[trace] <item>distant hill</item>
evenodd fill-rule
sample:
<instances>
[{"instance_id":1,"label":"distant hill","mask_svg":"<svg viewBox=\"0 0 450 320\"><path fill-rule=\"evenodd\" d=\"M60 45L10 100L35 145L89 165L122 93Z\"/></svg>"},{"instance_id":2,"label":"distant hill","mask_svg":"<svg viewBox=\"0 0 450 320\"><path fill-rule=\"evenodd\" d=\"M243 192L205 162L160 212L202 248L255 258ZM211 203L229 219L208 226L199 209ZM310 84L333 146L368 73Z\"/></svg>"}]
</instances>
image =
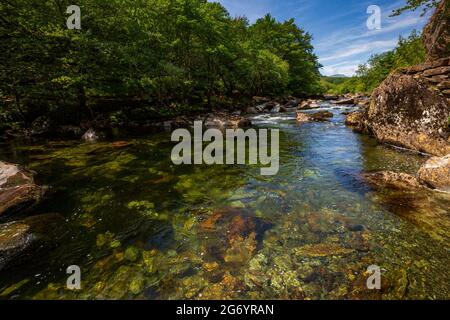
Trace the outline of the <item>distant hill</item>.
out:
<instances>
[{"instance_id":1,"label":"distant hill","mask_svg":"<svg viewBox=\"0 0 450 320\"><path fill-rule=\"evenodd\" d=\"M342 74L335 74L328 77L332 78L348 78L346 75Z\"/></svg>"}]
</instances>

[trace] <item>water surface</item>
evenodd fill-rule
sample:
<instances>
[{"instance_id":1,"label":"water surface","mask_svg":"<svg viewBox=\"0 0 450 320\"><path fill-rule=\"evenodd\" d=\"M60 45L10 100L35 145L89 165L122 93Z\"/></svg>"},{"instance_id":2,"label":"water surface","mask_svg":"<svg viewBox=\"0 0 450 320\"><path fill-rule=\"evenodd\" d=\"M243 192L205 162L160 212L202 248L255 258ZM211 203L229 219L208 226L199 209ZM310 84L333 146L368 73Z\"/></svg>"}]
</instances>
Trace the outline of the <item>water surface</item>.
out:
<instances>
[{"instance_id":1,"label":"water surface","mask_svg":"<svg viewBox=\"0 0 450 320\"><path fill-rule=\"evenodd\" d=\"M66 235L55 248L14 269L0 273L0 298L25 299L36 298L55 299L375 299L450 298L449 277L450 198L446 195L423 192L373 191L358 178L361 171L388 170L415 173L427 158L376 143L372 138L356 134L344 125L343 111L349 107L335 108L323 103L324 110L331 110L335 116L330 122L297 125L294 114L258 115L253 120L255 128L280 128L280 170L278 176L261 177L259 166L174 166L169 159L172 145L169 133L140 137L119 137L131 144L126 148L114 148L111 141L94 144L65 141L11 142L0 145L0 159L22 164L38 173L37 181L53 187L48 199L32 213L61 213L66 219ZM70 265L79 265L82 270L82 291L69 291L65 287L67 277L65 270ZM382 267L382 291L371 291L366 288L367 269L371 264Z\"/></svg>"}]
</instances>

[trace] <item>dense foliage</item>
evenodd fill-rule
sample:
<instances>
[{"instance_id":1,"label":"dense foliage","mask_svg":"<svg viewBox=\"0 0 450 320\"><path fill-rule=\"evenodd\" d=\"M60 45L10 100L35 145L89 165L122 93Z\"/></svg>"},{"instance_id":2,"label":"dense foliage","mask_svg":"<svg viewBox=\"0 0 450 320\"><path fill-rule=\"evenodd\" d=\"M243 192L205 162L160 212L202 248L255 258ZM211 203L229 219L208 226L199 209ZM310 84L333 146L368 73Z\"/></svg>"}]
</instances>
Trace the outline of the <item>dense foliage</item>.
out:
<instances>
[{"instance_id":1,"label":"dense foliage","mask_svg":"<svg viewBox=\"0 0 450 320\"><path fill-rule=\"evenodd\" d=\"M27 125L43 114L61 123L70 123L104 114L142 119L173 114L195 106L201 108L225 106L255 95L280 95L284 94L307 95L315 93L319 87L319 66L311 44L311 36L292 21L278 22L269 15L250 25L245 17L232 18L220 4L199 0L80 0L76 2L81 8L81 30L68 30L66 9L74 1L62 0L1 0L0 5L0 35L1 39L0 88L2 123L14 121Z\"/></svg>"},{"instance_id":2,"label":"dense foliage","mask_svg":"<svg viewBox=\"0 0 450 320\"><path fill-rule=\"evenodd\" d=\"M357 93L355 92L369 93L385 80L390 73L399 68L416 65L422 63L425 59L425 50L421 41L420 35L414 30L407 38L400 37L397 47L390 51L380 54L373 55L367 63L359 66L355 77L345 79L339 78L333 81L328 78L322 79L322 84L328 92L340 94L345 93Z\"/></svg>"},{"instance_id":3,"label":"dense foliage","mask_svg":"<svg viewBox=\"0 0 450 320\"><path fill-rule=\"evenodd\" d=\"M419 9L417 8L422 8L422 14L424 14L429 10L436 7L439 3L442 0L407 0L405 6L401 8L397 9L393 11L393 16L397 16L406 11L415 10Z\"/></svg>"}]
</instances>

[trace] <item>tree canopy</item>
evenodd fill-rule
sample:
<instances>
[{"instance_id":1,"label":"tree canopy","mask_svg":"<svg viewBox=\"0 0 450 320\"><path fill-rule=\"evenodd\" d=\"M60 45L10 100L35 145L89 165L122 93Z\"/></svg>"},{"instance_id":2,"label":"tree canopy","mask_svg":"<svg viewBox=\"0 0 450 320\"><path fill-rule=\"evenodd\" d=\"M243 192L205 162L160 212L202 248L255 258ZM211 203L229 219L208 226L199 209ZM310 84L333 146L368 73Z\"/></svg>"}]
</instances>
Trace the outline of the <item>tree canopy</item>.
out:
<instances>
[{"instance_id":1,"label":"tree canopy","mask_svg":"<svg viewBox=\"0 0 450 320\"><path fill-rule=\"evenodd\" d=\"M73 3L67 0L7 0L0 2L0 32L1 40L0 79L0 112L4 118L14 119L22 123L28 123L40 115L49 115L61 122L72 122L104 112L108 113L135 114L137 118L163 116L185 107L197 106L203 108L222 106L255 95L280 95L284 94L309 95L319 90L319 65L311 44L311 36L291 20L280 22L268 15L251 25L245 17L231 17L222 5L204 0L81 0L77 2L81 9L81 30L69 30L66 25L66 8Z\"/></svg>"}]
</instances>

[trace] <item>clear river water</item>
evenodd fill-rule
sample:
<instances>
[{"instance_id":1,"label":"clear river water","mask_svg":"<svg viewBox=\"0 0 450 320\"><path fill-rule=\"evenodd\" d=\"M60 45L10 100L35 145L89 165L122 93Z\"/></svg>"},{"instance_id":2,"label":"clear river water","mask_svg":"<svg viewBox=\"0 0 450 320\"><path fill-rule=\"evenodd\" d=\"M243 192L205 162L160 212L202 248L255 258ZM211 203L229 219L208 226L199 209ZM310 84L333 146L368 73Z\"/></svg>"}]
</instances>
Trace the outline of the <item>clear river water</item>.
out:
<instances>
[{"instance_id":1,"label":"clear river water","mask_svg":"<svg viewBox=\"0 0 450 320\"><path fill-rule=\"evenodd\" d=\"M450 299L450 197L444 194L408 191L372 190L360 178L361 171L392 170L414 174L427 157L377 143L373 138L355 133L344 125L343 111L351 110L350 106L336 107L322 102L323 109L333 111L334 117L330 122L298 124L293 113L258 115L252 119L254 128L280 128L280 172L274 176L261 176L258 166L230 165L174 166L170 159L172 144L169 133L140 136L121 136L130 146L114 149L111 140L92 144L68 141L7 142L0 144L0 159L18 163L36 172L38 182L52 187L47 200L33 210L33 214L58 213L65 217L64 235L54 246L23 264L0 273L0 299L426 299ZM71 265L80 265L82 273L82 290L71 291L66 288L66 268ZM370 265L380 266L382 273L382 290L368 290L366 282Z\"/></svg>"}]
</instances>

